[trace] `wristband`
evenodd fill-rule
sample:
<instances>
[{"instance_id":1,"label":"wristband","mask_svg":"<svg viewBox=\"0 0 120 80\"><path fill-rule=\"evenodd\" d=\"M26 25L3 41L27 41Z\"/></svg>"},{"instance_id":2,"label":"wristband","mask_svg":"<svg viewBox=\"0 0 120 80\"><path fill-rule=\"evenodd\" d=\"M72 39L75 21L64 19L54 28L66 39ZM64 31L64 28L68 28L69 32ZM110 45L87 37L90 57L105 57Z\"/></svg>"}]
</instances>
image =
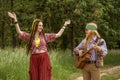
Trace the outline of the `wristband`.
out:
<instances>
[{"instance_id":1,"label":"wristband","mask_svg":"<svg viewBox=\"0 0 120 80\"><path fill-rule=\"evenodd\" d=\"M67 27L63 26L62 29L65 29Z\"/></svg>"},{"instance_id":2,"label":"wristband","mask_svg":"<svg viewBox=\"0 0 120 80\"><path fill-rule=\"evenodd\" d=\"M17 21L13 23L15 24L19 23L17 22Z\"/></svg>"},{"instance_id":3,"label":"wristband","mask_svg":"<svg viewBox=\"0 0 120 80\"><path fill-rule=\"evenodd\" d=\"M64 24L63 27L64 27L68 26Z\"/></svg>"}]
</instances>

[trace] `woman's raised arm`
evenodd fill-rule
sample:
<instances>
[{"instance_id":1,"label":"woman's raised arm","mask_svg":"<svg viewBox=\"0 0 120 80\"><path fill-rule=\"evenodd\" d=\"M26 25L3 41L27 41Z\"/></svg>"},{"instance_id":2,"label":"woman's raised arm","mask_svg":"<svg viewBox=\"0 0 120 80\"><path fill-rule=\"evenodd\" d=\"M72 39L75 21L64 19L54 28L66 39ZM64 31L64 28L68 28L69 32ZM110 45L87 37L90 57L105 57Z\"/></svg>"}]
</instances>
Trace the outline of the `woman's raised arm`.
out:
<instances>
[{"instance_id":1,"label":"woman's raised arm","mask_svg":"<svg viewBox=\"0 0 120 80\"><path fill-rule=\"evenodd\" d=\"M72 23L70 22L72 21L69 20L65 21L65 22L63 26L56 35L56 38L61 37L62 33L63 35L64 30L68 24Z\"/></svg>"},{"instance_id":2,"label":"woman's raised arm","mask_svg":"<svg viewBox=\"0 0 120 80\"><path fill-rule=\"evenodd\" d=\"M8 12L8 16L14 20L14 24L16 28L16 30L18 34L22 34L23 33L20 29L17 19L16 14L13 12Z\"/></svg>"}]
</instances>

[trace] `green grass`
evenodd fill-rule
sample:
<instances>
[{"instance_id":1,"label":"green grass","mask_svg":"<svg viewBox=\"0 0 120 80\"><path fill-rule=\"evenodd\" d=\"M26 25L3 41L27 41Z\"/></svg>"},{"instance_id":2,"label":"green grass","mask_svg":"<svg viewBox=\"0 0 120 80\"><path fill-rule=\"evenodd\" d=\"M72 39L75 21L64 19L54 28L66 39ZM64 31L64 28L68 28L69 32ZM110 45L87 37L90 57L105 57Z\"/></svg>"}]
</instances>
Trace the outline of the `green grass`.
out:
<instances>
[{"instance_id":1,"label":"green grass","mask_svg":"<svg viewBox=\"0 0 120 80\"><path fill-rule=\"evenodd\" d=\"M118 65L120 65L120 50L110 50L106 56L105 55L104 61L105 67L110 67Z\"/></svg>"},{"instance_id":2,"label":"green grass","mask_svg":"<svg viewBox=\"0 0 120 80\"><path fill-rule=\"evenodd\" d=\"M71 54L70 50L68 50L64 51L66 52L62 51L55 50L49 53L51 53L50 57L51 55L51 60L53 67L53 80L71 80L69 79L73 80L74 77L70 77L74 74L79 73L79 77L81 73L81 71L77 69L73 66L73 58ZM78 76L77 74L76 76Z\"/></svg>"},{"instance_id":3,"label":"green grass","mask_svg":"<svg viewBox=\"0 0 120 80\"><path fill-rule=\"evenodd\" d=\"M1 50L0 48L0 80L29 80L29 73L28 75L29 67L29 57L31 56L27 56L25 53L25 49L23 48L16 49L13 53L12 49L9 48L5 50ZM81 70L77 70L73 65L73 58L71 54L70 50L64 51L54 50L49 52L50 54L51 61L52 67L52 80L71 80L69 79L73 80L73 78L79 76L81 74ZM73 76L72 76L73 74L77 74Z\"/></svg>"},{"instance_id":4,"label":"green grass","mask_svg":"<svg viewBox=\"0 0 120 80\"><path fill-rule=\"evenodd\" d=\"M104 59L104 61L105 67L103 68L107 68L112 67L119 65L120 65L120 50L110 50L109 52ZM102 80L115 80L120 79L120 71L116 71L118 72L112 74L106 75L105 74L102 78Z\"/></svg>"},{"instance_id":5,"label":"green grass","mask_svg":"<svg viewBox=\"0 0 120 80\"><path fill-rule=\"evenodd\" d=\"M9 48L5 50L1 50L0 48L0 80L29 80L29 73L28 75L29 67L29 55L28 57L25 53L25 48L21 48L17 49L13 52L11 48ZM49 52L50 54L51 61L52 67L52 80L74 80L76 77L81 75L81 71L80 69L76 69L73 65L73 58L71 54L70 50L63 51L61 50L53 50ZM106 68L117 65L120 65L120 60L119 58L120 54L120 50L111 50L105 58L105 64L104 62L105 66L104 67ZM116 74L104 76L103 75L102 80L115 80L119 78L120 74L116 73Z\"/></svg>"},{"instance_id":6,"label":"green grass","mask_svg":"<svg viewBox=\"0 0 120 80\"><path fill-rule=\"evenodd\" d=\"M28 80L28 58L30 57L27 57L23 52L25 51L22 49L18 49L14 52L10 49L6 49L8 50L0 50L0 80Z\"/></svg>"},{"instance_id":7,"label":"green grass","mask_svg":"<svg viewBox=\"0 0 120 80\"><path fill-rule=\"evenodd\" d=\"M106 75L102 77L102 80L116 80L120 79L120 70L119 72L112 74Z\"/></svg>"}]
</instances>

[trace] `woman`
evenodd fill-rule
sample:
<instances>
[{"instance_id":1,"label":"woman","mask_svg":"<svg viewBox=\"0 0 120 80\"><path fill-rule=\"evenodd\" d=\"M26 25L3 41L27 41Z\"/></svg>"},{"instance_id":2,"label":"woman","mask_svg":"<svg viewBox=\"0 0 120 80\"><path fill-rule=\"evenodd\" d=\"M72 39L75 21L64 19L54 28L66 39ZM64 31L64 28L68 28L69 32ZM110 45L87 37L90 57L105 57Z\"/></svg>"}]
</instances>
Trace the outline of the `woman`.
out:
<instances>
[{"instance_id":1,"label":"woman","mask_svg":"<svg viewBox=\"0 0 120 80\"><path fill-rule=\"evenodd\" d=\"M100 80L100 71L99 66L95 63L97 62L99 57L98 55L100 55L100 57L104 57L107 53L107 48L105 40L101 38L99 33L97 31L97 25L94 23L88 23L86 26L85 31L86 35L85 39L83 39L81 43L74 49L74 54L79 55L81 59L83 56L83 52L87 52L88 50L91 50L87 53L91 54L90 55L89 61L86 61L85 65L82 69L83 73L83 79L86 80ZM99 43L102 42L102 44L100 45L96 45Z\"/></svg>"},{"instance_id":2,"label":"woman","mask_svg":"<svg viewBox=\"0 0 120 80\"><path fill-rule=\"evenodd\" d=\"M57 34L51 33L44 33L43 30L43 22L42 24L41 20L37 19L34 20L32 24L32 28L30 33L26 33L26 32L20 30L19 23L18 25L16 14L14 12L10 13L12 12L8 12L8 16L12 18L14 21L14 25L15 23L16 30L19 35L19 38L23 40L27 43L27 53L29 53L29 50L31 54L30 59L30 70L29 68L30 72L29 70L30 78L30 80L51 80L51 67L50 60L48 54L47 47L47 43L50 42L54 41L55 39L59 37L63 34L64 30L69 23L70 25L70 20L66 21L65 21L64 25Z\"/></svg>"}]
</instances>

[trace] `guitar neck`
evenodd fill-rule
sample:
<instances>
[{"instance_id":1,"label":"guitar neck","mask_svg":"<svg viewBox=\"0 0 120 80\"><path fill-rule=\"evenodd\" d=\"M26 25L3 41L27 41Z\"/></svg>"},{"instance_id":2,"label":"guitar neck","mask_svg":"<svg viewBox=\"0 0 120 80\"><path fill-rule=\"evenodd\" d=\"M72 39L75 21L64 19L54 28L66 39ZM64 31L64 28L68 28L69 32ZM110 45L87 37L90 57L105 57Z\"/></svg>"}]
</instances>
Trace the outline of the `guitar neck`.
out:
<instances>
[{"instance_id":1,"label":"guitar neck","mask_svg":"<svg viewBox=\"0 0 120 80\"><path fill-rule=\"evenodd\" d=\"M93 49L94 48L90 48L90 49L83 53L82 56L83 56Z\"/></svg>"},{"instance_id":2,"label":"guitar neck","mask_svg":"<svg viewBox=\"0 0 120 80\"><path fill-rule=\"evenodd\" d=\"M93 49L94 48L91 48L89 49L85 52L81 55L83 56ZM98 46L103 45L104 42L102 42L104 41L100 42L97 44Z\"/></svg>"}]
</instances>

